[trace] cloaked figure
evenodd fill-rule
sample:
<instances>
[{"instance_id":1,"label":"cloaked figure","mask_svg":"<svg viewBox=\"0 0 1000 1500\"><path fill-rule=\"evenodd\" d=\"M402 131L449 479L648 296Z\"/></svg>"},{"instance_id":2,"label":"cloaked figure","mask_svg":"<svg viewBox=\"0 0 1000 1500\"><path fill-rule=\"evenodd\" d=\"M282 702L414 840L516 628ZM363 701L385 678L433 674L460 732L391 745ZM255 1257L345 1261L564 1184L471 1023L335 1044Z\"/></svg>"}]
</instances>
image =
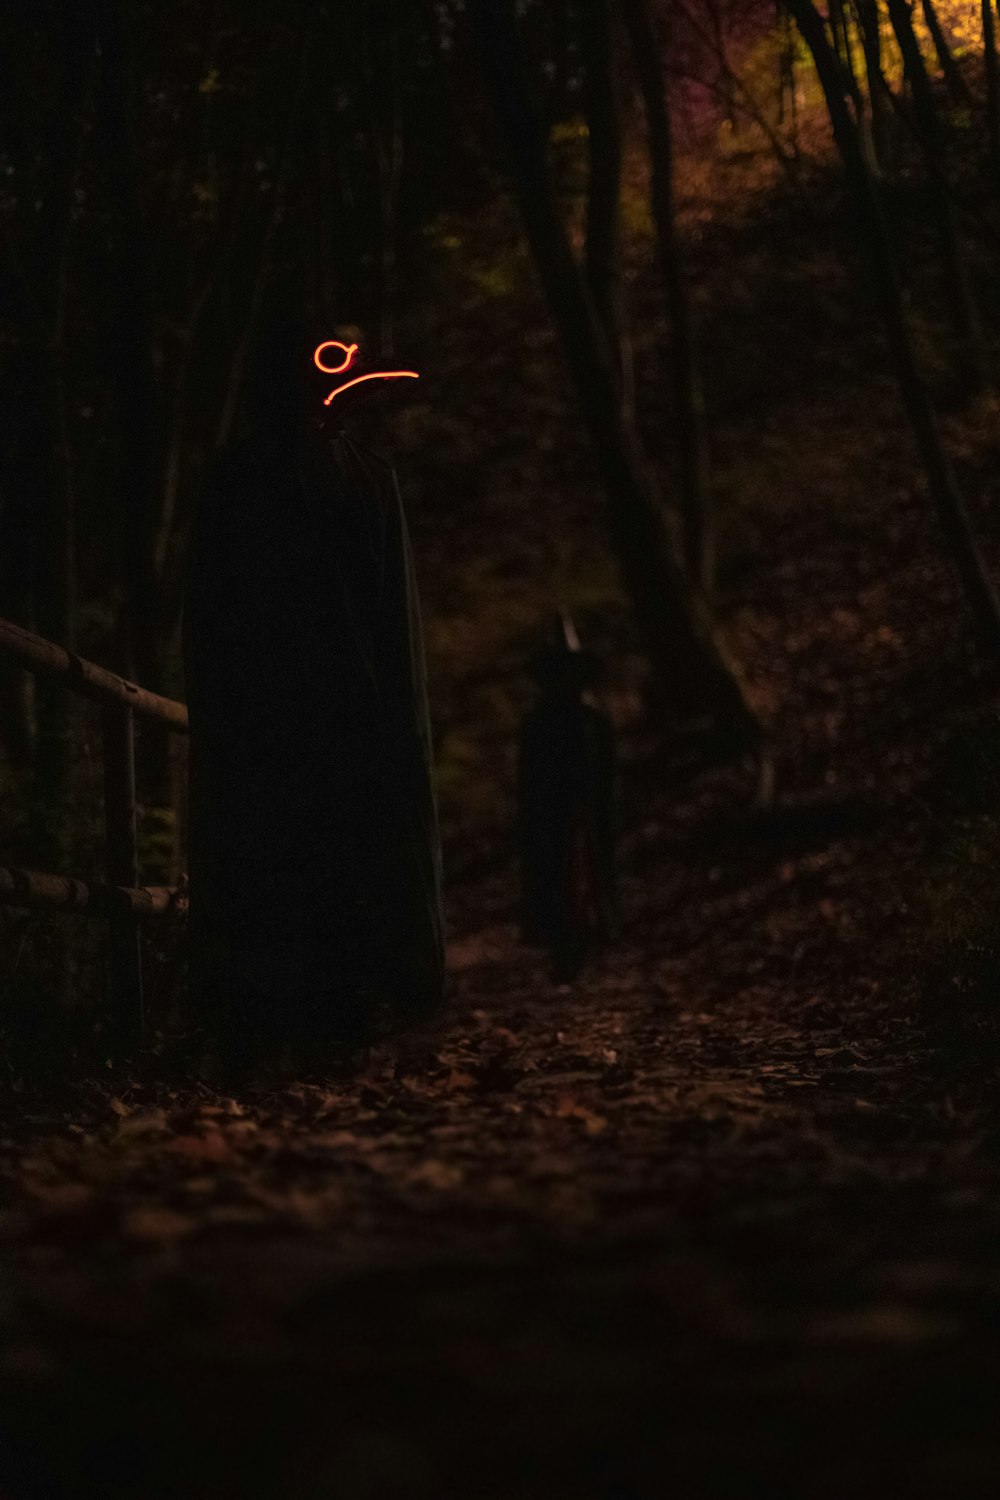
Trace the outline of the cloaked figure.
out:
<instances>
[{"instance_id":1,"label":"cloaked figure","mask_svg":"<svg viewBox=\"0 0 1000 1500\"><path fill-rule=\"evenodd\" d=\"M201 501L192 543L185 614L185 669L191 726L190 871L192 986L200 1020L217 1040L225 1064L254 1067L291 1054L300 1070L319 1069L382 1034L432 1015L443 997L443 962L440 856L420 619L405 518L393 468L329 425L343 407L323 408L332 380L313 363L314 339L283 322L263 337L253 371L245 435L221 456Z\"/></svg>"},{"instance_id":2,"label":"cloaked figure","mask_svg":"<svg viewBox=\"0 0 1000 1500\"><path fill-rule=\"evenodd\" d=\"M581 649L572 620L562 615L556 633L533 658L533 674L541 692L538 700L523 718L520 732L518 772L522 926L524 940L549 948L556 981L568 981L577 975L589 949L616 937L620 927L615 867L616 773L613 729L607 716L592 701L590 691L598 672L595 657Z\"/></svg>"}]
</instances>

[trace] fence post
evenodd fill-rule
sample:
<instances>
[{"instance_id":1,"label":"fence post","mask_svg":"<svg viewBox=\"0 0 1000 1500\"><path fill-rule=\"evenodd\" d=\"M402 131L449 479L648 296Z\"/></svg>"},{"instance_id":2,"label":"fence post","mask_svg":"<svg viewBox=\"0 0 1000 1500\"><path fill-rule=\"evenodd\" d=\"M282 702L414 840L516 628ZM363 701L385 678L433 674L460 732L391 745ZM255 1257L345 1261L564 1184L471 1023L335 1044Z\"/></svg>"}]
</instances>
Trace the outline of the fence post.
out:
<instances>
[{"instance_id":1,"label":"fence post","mask_svg":"<svg viewBox=\"0 0 1000 1500\"><path fill-rule=\"evenodd\" d=\"M138 883L133 713L126 705L107 703L103 709L103 780L108 884L114 886L136 887ZM110 963L109 967L117 1040L122 1047L141 1042L143 1026L143 997L139 931L134 911L124 904L110 911Z\"/></svg>"}]
</instances>

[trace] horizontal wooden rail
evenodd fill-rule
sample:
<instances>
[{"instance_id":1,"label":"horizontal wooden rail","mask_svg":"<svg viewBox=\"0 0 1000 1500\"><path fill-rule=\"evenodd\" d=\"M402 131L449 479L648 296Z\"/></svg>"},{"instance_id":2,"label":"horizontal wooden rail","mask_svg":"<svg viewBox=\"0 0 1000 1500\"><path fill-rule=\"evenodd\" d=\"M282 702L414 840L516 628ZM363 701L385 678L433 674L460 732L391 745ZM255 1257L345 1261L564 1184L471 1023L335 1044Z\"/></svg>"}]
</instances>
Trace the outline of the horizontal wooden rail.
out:
<instances>
[{"instance_id":1,"label":"horizontal wooden rail","mask_svg":"<svg viewBox=\"0 0 1000 1500\"><path fill-rule=\"evenodd\" d=\"M107 878L104 884L91 883L72 877L0 866L0 904L57 911L89 911L107 919L110 926L109 981L119 1041L126 1048L143 1038L143 981L138 922L142 917L161 917L187 908L187 888L139 887L134 756L134 717L138 715L178 733L190 732L186 705L154 693L0 617L0 657L6 657L31 672L63 679L66 690L102 704L103 781Z\"/></svg>"},{"instance_id":2,"label":"horizontal wooden rail","mask_svg":"<svg viewBox=\"0 0 1000 1500\"><path fill-rule=\"evenodd\" d=\"M126 887L87 882L75 878L10 867L0 866L0 904L26 908L65 911L89 911L101 914L126 913L134 917L159 917L187 911L186 887Z\"/></svg>"},{"instance_id":3,"label":"horizontal wooden rail","mask_svg":"<svg viewBox=\"0 0 1000 1500\"><path fill-rule=\"evenodd\" d=\"M66 678L68 690L101 703L121 705L130 709L137 715L162 723L175 732L188 733L188 708L182 703L156 694L51 642L28 631L6 619L0 619L0 654L15 660L33 672Z\"/></svg>"}]
</instances>

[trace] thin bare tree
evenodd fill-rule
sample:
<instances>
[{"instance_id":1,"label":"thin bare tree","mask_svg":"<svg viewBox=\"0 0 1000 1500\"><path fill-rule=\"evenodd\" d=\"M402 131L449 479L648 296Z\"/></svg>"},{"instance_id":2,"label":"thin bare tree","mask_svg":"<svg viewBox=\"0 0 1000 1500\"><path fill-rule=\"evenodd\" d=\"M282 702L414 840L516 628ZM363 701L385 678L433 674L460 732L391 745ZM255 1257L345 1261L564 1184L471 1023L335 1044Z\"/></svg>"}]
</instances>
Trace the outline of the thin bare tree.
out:
<instances>
[{"instance_id":1,"label":"thin bare tree","mask_svg":"<svg viewBox=\"0 0 1000 1500\"><path fill-rule=\"evenodd\" d=\"M720 736L745 745L758 739L759 728L732 662L728 658L702 594L674 556L659 493L635 429L625 416L615 362L572 249L557 199L548 159L548 130L531 83L518 26L516 0L472 0L471 13L508 150L526 235L563 347L606 496L608 526L614 551L651 663L655 701L683 718L709 720Z\"/></svg>"},{"instance_id":2,"label":"thin bare tree","mask_svg":"<svg viewBox=\"0 0 1000 1500\"><path fill-rule=\"evenodd\" d=\"M634 412L634 375L632 351L623 299L621 257L621 193L622 159L621 111L616 66L616 52L609 0L577 0L581 49L585 70L584 106L588 130L589 177L587 203L585 267L589 291L597 313L604 326L621 377L623 409L629 418Z\"/></svg>"},{"instance_id":3,"label":"thin bare tree","mask_svg":"<svg viewBox=\"0 0 1000 1500\"><path fill-rule=\"evenodd\" d=\"M647 0L623 0L623 14L631 39L632 54L645 111L650 165L650 202L656 234L662 288L669 318L670 342L667 352L673 395L673 415L676 426L680 501L687 565L693 579L710 595L714 580L714 545L706 414L693 317L676 220L673 180L673 149L671 121L662 61L663 51Z\"/></svg>"},{"instance_id":4,"label":"thin bare tree","mask_svg":"<svg viewBox=\"0 0 1000 1500\"><path fill-rule=\"evenodd\" d=\"M941 528L967 599L975 630L983 647L994 660L1000 660L1000 604L970 524L955 473L944 446L932 402L918 366L892 244L878 193L847 100L849 89L823 19L810 0L786 0L813 58L827 103L834 134L863 231L887 339L902 401L908 416Z\"/></svg>"},{"instance_id":5,"label":"thin bare tree","mask_svg":"<svg viewBox=\"0 0 1000 1500\"><path fill-rule=\"evenodd\" d=\"M944 166L942 134L934 97L907 0L888 0L889 15L909 79L913 118L926 166L930 203L943 271L942 284L957 349L957 365L964 384L971 391L981 388L986 379L986 358L981 326L974 303L959 236L956 214Z\"/></svg>"},{"instance_id":6,"label":"thin bare tree","mask_svg":"<svg viewBox=\"0 0 1000 1500\"><path fill-rule=\"evenodd\" d=\"M963 76L956 62L940 22L933 0L922 0L922 13L935 50L948 93L952 103L959 105L968 105L972 100Z\"/></svg>"}]
</instances>

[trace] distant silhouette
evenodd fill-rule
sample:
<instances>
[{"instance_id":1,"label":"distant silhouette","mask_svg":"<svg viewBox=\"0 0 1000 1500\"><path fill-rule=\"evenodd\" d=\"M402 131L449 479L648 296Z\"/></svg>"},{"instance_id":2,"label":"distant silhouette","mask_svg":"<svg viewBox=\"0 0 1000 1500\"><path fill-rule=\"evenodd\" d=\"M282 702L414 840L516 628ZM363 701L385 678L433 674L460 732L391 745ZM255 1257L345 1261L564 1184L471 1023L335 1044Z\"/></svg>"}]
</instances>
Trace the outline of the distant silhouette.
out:
<instances>
[{"instance_id":1,"label":"distant silhouette","mask_svg":"<svg viewBox=\"0 0 1000 1500\"><path fill-rule=\"evenodd\" d=\"M341 433L329 439L317 423L329 381L312 362L316 339L278 320L262 341L254 366L244 437L220 457L202 500L192 545L185 618L185 660L191 723L190 875L193 988L199 1011L228 1062L253 1065L291 1045L306 1069L381 1032L431 1014L441 999L443 980L440 862L419 613L406 527L394 471Z\"/></svg>"},{"instance_id":2,"label":"distant silhouette","mask_svg":"<svg viewBox=\"0 0 1000 1500\"><path fill-rule=\"evenodd\" d=\"M563 616L553 637L537 654L532 665L541 696L522 722L519 749L519 819L523 937L550 948L554 979L569 980L578 973L590 946L615 937L619 926L614 860L615 827L615 756L613 730L607 716L589 701L587 691L596 676L595 658L581 650L572 622Z\"/></svg>"}]
</instances>

